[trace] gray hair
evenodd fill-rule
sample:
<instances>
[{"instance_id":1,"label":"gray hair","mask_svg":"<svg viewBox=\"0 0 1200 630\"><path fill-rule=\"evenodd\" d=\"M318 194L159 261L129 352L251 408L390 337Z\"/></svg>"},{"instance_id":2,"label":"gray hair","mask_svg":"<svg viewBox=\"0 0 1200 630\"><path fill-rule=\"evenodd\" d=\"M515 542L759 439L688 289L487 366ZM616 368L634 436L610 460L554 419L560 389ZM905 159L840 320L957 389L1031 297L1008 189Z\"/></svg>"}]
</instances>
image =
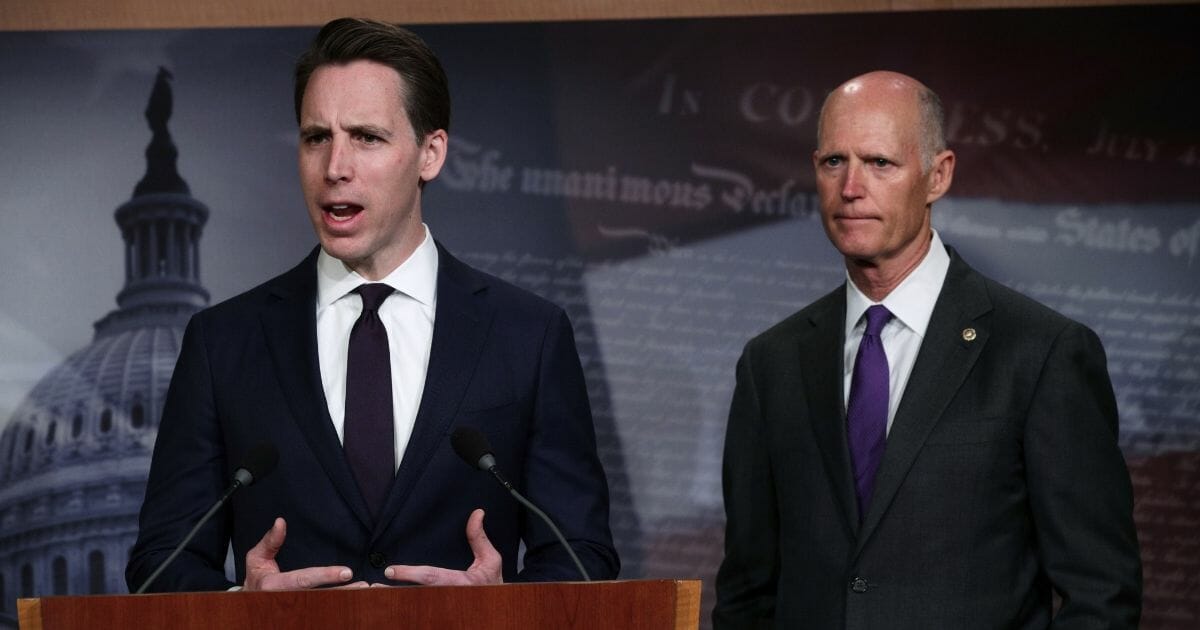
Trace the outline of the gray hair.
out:
<instances>
[{"instance_id":1,"label":"gray hair","mask_svg":"<svg viewBox=\"0 0 1200 630\"><path fill-rule=\"evenodd\" d=\"M935 92L922 85L918 92L921 126L921 157L924 171L928 172L932 167L934 157L947 148L945 136L945 111L940 98Z\"/></svg>"}]
</instances>

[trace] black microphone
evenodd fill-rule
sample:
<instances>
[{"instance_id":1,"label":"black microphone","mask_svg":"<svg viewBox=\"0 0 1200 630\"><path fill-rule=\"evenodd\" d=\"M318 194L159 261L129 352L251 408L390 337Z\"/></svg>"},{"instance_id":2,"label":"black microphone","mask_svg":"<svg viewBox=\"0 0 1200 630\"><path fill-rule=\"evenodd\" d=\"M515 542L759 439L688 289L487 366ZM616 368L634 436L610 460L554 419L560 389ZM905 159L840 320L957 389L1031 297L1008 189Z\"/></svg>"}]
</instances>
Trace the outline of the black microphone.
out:
<instances>
[{"instance_id":1,"label":"black microphone","mask_svg":"<svg viewBox=\"0 0 1200 630\"><path fill-rule=\"evenodd\" d=\"M134 594L142 594L154 581L177 557L205 523L220 509L239 488L248 486L270 474L277 465L279 457L278 449L272 444L263 442L252 447L242 461L242 465L234 472L232 481L223 494L203 517L197 523L173 551L143 583Z\"/></svg>"},{"instance_id":2,"label":"black microphone","mask_svg":"<svg viewBox=\"0 0 1200 630\"><path fill-rule=\"evenodd\" d=\"M550 529L567 552L585 581L592 581L572 548L549 516L519 493L497 470L496 461L486 437L480 430L469 427L457 427L451 435L451 444L456 454L472 467L491 473L494 478L509 491L512 496L528 509L540 517Z\"/></svg>"}]
</instances>

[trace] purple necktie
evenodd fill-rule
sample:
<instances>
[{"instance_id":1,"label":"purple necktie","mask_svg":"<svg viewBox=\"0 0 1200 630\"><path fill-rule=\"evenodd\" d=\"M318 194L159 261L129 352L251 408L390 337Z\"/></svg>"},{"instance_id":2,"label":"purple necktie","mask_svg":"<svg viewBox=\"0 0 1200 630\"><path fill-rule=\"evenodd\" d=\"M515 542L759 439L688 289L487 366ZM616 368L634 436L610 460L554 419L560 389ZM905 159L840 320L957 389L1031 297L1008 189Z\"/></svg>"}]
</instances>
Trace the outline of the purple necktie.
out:
<instances>
[{"instance_id":1,"label":"purple necktie","mask_svg":"<svg viewBox=\"0 0 1200 630\"><path fill-rule=\"evenodd\" d=\"M361 285L355 290L362 298L363 308L350 333L348 355L343 446L355 478L374 518L379 513L395 475L393 407L389 350L386 330L378 314L379 306L394 291L389 285L379 283Z\"/></svg>"},{"instance_id":2,"label":"purple necktie","mask_svg":"<svg viewBox=\"0 0 1200 630\"><path fill-rule=\"evenodd\" d=\"M867 323L865 332L859 346L852 376L847 411L847 422L851 462L853 467L858 501L860 524L864 517L871 500L876 474L884 453L889 397L889 371L887 359L880 336L881 331L893 315L883 305L873 305L866 310Z\"/></svg>"}]
</instances>

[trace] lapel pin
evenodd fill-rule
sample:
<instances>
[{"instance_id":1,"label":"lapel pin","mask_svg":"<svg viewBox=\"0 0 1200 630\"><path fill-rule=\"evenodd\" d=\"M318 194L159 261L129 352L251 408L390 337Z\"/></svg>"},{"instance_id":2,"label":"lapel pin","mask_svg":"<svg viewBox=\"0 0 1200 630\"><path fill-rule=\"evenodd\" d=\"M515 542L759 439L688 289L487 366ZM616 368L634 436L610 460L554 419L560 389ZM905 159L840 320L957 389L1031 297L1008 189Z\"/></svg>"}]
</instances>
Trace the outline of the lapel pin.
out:
<instances>
[{"instance_id":1,"label":"lapel pin","mask_svg":"<svg viewBox=\"0 0 1200 630\"><path fill-rule=\"evenodd\" d=\"M973 328L965 328L962 332L962 340L969 342L975 340L977 336L976 330Z\"/></svg>"}]
</instances>

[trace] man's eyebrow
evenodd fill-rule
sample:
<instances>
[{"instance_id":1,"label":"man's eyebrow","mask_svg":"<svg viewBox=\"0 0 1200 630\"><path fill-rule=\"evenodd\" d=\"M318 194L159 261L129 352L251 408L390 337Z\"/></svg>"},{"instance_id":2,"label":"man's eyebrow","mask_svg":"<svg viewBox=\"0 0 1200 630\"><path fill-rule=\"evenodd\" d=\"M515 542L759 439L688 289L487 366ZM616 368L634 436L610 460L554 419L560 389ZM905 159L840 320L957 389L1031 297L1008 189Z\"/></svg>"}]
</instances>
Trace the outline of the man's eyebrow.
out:
<instances>
[{"instance_id":1,"label":"man's eyebrow","mask_svg":"<svg viewBox=\"0 0 1200 630\"><path fill-rule=\"evenodd\" d=\"M346 127L346 130L352 134L369 135L376 136L389 141L393 135L391 131L383 127L370 124L360 124Z\"/></svg>"},{"instance_id":2,"label":"man's eyebrow","mask_svg":"<svg viewBox=\"0 0 1200 630\"><path fill-rule=\"evenodd\" d=\"M359 135L367 135L376 136L388 140L392 139L393 132L384 127L370 124L361 124L344 127L346 131L352 134ZM327 126L322 124L310 124L300 128L299 132L302 137L306 137L329 133L331 129Z\"/></svg>"},{"instance_id":3,"label":"man's eyebrow","mask_svg":"<svg viewBox=\"0 0 1200 630\"><path fill-rule=\"evenodd\" d=\"M306 137L322 133L325 133L329 131L328 127L318 124L311 124L300 127L299 132L302 137Z\"/></svg>"}]
</instances>

